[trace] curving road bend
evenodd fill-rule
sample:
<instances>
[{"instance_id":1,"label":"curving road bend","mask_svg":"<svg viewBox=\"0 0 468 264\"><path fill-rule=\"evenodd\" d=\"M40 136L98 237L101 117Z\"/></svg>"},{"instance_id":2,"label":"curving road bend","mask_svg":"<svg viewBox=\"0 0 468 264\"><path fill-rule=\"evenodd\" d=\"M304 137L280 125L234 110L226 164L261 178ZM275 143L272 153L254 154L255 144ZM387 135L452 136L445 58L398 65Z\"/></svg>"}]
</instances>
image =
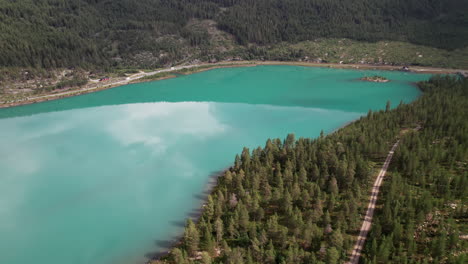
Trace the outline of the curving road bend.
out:
<instances>
[{"instance_id":1,"label":"curving road bend","mask_svg":"<svg viewBox=\"0 0 468 264\"><path fill-rule=\"evenodd\" d=\"M378 197L379 189L381 185L389 165L393 156L395 150L399 143L399 139L393 146L387 156L382 168L379 173L377 178L374 183L367 211L363 222L360 231L358 238L352 252L350 259L346 264L358 264L361 253L369 231L371 227L374 212L376 203Z\"/></svg>"}]
</instances>

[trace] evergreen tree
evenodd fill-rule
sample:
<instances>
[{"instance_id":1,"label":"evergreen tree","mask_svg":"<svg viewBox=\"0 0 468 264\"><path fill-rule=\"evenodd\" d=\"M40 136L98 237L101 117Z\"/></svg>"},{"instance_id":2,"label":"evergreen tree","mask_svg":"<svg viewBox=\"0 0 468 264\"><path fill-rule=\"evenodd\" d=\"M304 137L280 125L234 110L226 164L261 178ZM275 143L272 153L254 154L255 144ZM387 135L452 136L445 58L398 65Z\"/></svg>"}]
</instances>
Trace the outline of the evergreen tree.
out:
<instances>
[{"instance_id":1,"label":"evergreen tree","mask_svg":"<svg viewBox=\"0 0 468 264\"><path fill-rule=\"evenodd\" d=\"M191 219L188 219L187 222L185 230L184 238L185 246L190 254L194 256L195 252L199 249L199 244L200 236L198 230L195 226L195 225Z\"/></svg>"},{"instance_id":2,"label":"evergreen tree","mask_svg":"<svg viewBox=\"0 0 468 264\"><path fill-rule=\"evenodd\" d=\"M337 249L333 247L331 247L327 249L326 260L326 264L337 264L339 259L339 253Z\"/></svg>"}]
</instances>

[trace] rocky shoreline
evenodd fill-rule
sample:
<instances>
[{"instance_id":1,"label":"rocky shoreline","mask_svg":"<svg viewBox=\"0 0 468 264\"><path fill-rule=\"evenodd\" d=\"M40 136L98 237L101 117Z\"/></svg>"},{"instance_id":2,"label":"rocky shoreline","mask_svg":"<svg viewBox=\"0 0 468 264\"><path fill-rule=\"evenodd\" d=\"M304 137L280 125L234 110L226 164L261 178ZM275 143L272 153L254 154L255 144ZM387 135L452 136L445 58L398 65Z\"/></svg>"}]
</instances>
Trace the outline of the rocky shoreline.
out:
<instances>
[{"instance_id":1,"label":"rocky shoreline","mask_svg":"<svg viewBox=\"0 0 468 264\"><path fill-rule=\"evenodd\" d=\"M370 82L385 83L391 81L385 77L381 76L366 76L364 77L363 77L359 80Z\"/></svg>"}]
</instances>

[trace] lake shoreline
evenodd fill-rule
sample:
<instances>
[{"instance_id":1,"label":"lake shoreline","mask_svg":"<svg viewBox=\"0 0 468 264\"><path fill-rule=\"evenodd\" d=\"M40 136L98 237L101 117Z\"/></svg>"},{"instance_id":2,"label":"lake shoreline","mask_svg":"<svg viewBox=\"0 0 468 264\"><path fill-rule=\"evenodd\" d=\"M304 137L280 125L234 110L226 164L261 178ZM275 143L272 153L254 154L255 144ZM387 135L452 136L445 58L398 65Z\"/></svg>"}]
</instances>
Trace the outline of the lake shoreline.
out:
<instances>
[{"instance_id":1,"label":"lake shoreline","mask_svg":"<svg viewBox=\"0 0 468 264\"><path fill-rule=\"evenodd\" d=\"M191 219L196 225L201 217L208 199L208 196L212 194L215 189L218 185L218 179L223 176L227 171L231 170L232 166L225 168L225 169L213 172L209 177L207 182L203 190L198 198L201 202L199 208L193 210L191 213L187 214L184 220ZM174 248L181 244L184 237L184 231L177 235L166 241L164 241L166 245L159 250L147 254L148 260L144 264L150 264L160 259L169 255ZM186 223L184 221L184 226Z\"/></svg>"},{"instance_id":2,"label":"lake shoreline","mask_svg":"<svg viewBox=\"0 0 468 264\"><path fill-rule=\"evenodd\" d=\"M148 75L143 75L125 83L118 81L93 88L81 88L74 90L65 91L57 93L57 90L39 96L16 101L0 103L0 108L7 108L31 104L77 96L100 91L109 89L125 85L146 82L156 81L174 78L178 77L173 74L188 75L215 69L223 68L250 67L270 65L288 65L293 66L316 67L342 69L369 70L401 71L401 66L394 66L374 64L349 64L327 63L298 62L294 61L224 61L216 63L206 63L183 66L183 68L171 70L175 67L165 69L162 71L169 73L173 73L172 75L151 79L144 78ZM415 66L411 68L406 72L428 74L455 74L461 71L460 69L451 69Z\"/></svg>"},{"instance_id":3,"label":"lake shoreline","mask_svg":"<svg viewBox=\"0 0 468 264\"><path fill-rule=\"evenodd\" d=\"M61 225L71 232L87 230L87 223L75 218L75 214L87 215L95 237L92 242L86 243L80 251L92 252L103 245L102 254L89 256L99 264L105 258L134 260L137 264L165 257L175 247L180 247L187 219L201 219L207 208L209 193L214 199L224 181L223 173L232 163L233 153L239 153L242 146L263 146L266 138L281 138L292 132L303 138L318 136L320 129L330 133L355 120L369 108L381 109L385 102L382 97L389 91L391 98L414 98L417 93L407 82L430 78L427 74L409 74L401 72L389 72L385 74L395 79L394 87L381 86L383 94L375 94L375 88L356 81L365 71L340 70L291 66L244 68L231 68L209 71L212 67L194 70L208 72L198 75L187 75L171 81L129 86L81 97L1 111L4 125L3 138L6 146L16 146L12 156L24 154L19 150L34 146L30 154L45 161L39 172L30 172L41 176L38 192L29 194L31 210L16 209L43 215L60 224L37 223L30 230L11 232L12 236L36 230L57 230ZM75 256L78 264L81 252L74 253L73 238L59 236L45 245L30 250L27 243L21 243L21 252L53 251L52 245L70 243L69 250L61 255ZM44 214L41 199L45 185L58 203L52 204L53 214ZM80 179L63 194L60 184L48 184L57 178L67 182L62 173L73 179ZM309 89L314 80L326 80L321 85L324 89ZM326 101L337 94L344 95L345 101ZM157 75L147 72L148 77L167 77L173 73ZM124 242L116 244L109 243L109 236ZM86 166L80 166L69 172L77 160ZM369 95L368 105L362 102L363 95ZM102 168L106 170L96 178L94 174ZM24 135L17 131L25 131L34 136ZM99 190L106 185L105 196ZM118 215L119 221L113 221L114 215ZM314 104L317 100L328 104ZM9 160L4 161L8 170ZM79 178L74 175L88 175Z\"/></svg>"}]
</instances>

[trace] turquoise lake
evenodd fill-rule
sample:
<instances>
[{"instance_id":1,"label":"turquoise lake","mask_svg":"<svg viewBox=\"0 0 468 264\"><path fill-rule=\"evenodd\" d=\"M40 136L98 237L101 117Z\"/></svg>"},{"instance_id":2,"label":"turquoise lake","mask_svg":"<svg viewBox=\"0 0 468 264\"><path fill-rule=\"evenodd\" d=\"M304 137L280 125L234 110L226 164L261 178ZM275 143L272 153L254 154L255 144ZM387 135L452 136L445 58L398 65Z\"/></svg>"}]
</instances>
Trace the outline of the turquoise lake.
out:
<instances>
[{"instance_id":1,"label":"turquoise lake","mask_svg":"<svg viewBox=\"0 0 468 264\"><path fill-rule=\"evenodd\" d=\"M203 194L212 175L230 166L245 145L251 149L263 144L269 138L285 138L288 133L295 133L297 137L317 137L321 130L328 133L365 114L370 109L383 109L389 99L395 107L400 101L411 102L421 94L413 83L431 77L427 75L385 71L367 71L289 66L258 66L254 67L217 69L167 80L128 85L85 95L59 100L0 110L0 263L17 264L125 264L142 263L150 253L163 250L165 242L181 234L185 219L201 207ZM388 83L363 82L358 79L367 75L381 75L391 79Z\"/></svg>"}]
</instances>

